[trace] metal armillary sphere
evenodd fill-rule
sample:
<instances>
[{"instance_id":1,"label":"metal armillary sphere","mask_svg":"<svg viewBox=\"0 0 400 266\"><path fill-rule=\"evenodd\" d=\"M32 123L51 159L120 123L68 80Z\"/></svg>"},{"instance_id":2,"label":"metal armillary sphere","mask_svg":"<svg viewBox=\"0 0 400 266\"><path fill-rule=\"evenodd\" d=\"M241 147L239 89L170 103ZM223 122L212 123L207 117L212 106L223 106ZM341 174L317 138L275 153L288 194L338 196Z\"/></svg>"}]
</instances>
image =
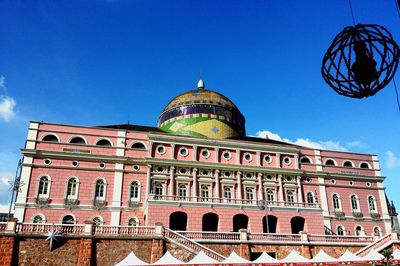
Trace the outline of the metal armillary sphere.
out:
<instances>
[{"instance_id":1,"label":"metal armillary sphere","mask_svg":"<svg viewBox=\"0 0 400 266\"><path fill-rule=\"evenodd\" d=\"M337 35L328 49L323 59L321 72L324 79L336 92L347 97L358 98L362 98L375 95L380 90L390 82L394 75L398 66L400 53L399 47L393 39L391 34L383 27L378 25L357 24L356 26L345 27L344 30Z\"/></svg>"}]
</instances>

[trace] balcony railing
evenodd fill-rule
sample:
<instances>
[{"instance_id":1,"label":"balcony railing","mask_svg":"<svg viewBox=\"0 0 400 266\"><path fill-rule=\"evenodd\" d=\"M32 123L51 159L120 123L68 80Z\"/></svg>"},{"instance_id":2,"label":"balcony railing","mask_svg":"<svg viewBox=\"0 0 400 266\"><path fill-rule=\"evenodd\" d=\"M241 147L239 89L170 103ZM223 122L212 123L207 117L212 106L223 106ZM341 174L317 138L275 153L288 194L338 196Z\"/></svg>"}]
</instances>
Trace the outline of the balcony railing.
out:
<instances>
[{"instance_id":1,"label":"balcony railing","mask_svg":"<svg viewBox=\"0 0 400 266\"><path fill-rule=\"evenodd\" d=\"M49 224L27 223L17 223L16 229L16 233L46 233L49 231L54 230L60 233L65 234L80 234L84 232L84 225L72 224Z\"/></svg>"},{"instance_id":2,"label":"balcony railing","mask_svg":"<svg viewBox=\"0 0 400 266\"><path fill-rule=\"evenodd\" d=\"M94 226L94 230L93 230L95 235L133 235L150 236L155 234L155 227L145 226L115 226L101 225L99 226Z\"/></svg>"},{"instance_id":3,"label":"balcony railing","mask_svg":"<svg viewBox=\"0 0 400 266\"><path fill-rule=\"evenodd\" d=\"M346 243L364 245L374 242L373 236L344 236L330 235L296 234L264 233L254 233L246 232L247 238L241 239L241 233L237 232L226 232L176 231L177 234L192 241L203 242L216 242L221 243L242 241L246 241L260 243L329 243L341 244ZM133 236L146 236L151 237L158 236L162 236L165 230L159 229L155 226L115 226L103 225L81 224L49 224L27 223L16 223L15 230L15 234L39 235L43 235L50 231L54 230L63 235L83 235L108 236L132 237ZM1 221L0 226L0 232L5 232L8 224ZM379 240L383 243L385 241Z\"/></svg>"},{"instance_id":4,"label":"balcony railing","mask_svg":"<svg viewBox=\"0 0 400 266\"><path fill-rule=\"evenodd\" d=\"M268 207L275 207L279 206L283 207L304 208L319 208L319 204L313 203L307 203L276 201L254 200L244 199L222 198L210 198L202 197L180 196L158 195L151 194L149 197L149 201L164 201L187 202L195 202L202 203L219 204L242 205L257 206L262 209Z\"/></svg>"}]
</instances>

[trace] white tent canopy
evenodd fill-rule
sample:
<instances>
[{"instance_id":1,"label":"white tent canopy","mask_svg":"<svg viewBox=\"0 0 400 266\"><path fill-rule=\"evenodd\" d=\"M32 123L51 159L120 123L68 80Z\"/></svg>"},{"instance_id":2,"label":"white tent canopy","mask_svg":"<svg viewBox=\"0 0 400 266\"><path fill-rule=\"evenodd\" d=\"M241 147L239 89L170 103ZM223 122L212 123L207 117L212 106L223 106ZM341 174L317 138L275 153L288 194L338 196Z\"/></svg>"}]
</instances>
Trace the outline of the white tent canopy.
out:
<instances>
[{"instance_id":1,"label":"white tent canopy","mask_svg":"<svg viewBox=\"0 0 400 266\"><path fill-rule=\"evenodd\" d=\"M202 251L200 251L193 259L186 263L187 264L217 264L220 263L216 260L208 256Z\"/></svg>"},{"instance_id":2,"label":"white tent canopy","mask_svg":"<svg viewBox=\"0 0 400 266\"><path fill-rule=\"evenodd\" d=\"M378 252L374 249L371 249L371 250L368 254L361 258L364 260L373 261L381 260L385 257L383 255Z\"/></svg>"},{"instance_id":3,"label":"white tent canopy","mask_svg":"<svg viewBox=\"0 0 400 266\"><path fill-rule=\"evenodd\" d=\"M221 263L225 264L232 263L236 264L243 263L250 263L250 261L243 258L237 254L236 255L235 251L231 251L233 252Z\"/></svg>"},{"instance_id":4,"label":"white tent canopy","mask_svg":"<svg viewBox=\"0 0 400 266\"><path fill-rule=\"evenodd\" d=\"M297 251L293 250L292 250L287 257L281 260L281 262L286 263L303 263L310 262L310 260L300 255Z\"/></svg>"},{"instance_id":5,"label":"white tent canopy","mask_svg":"<svg viewBox=\"0 0 400 266\"><path fill-rule=\"evenodd\" d=\"M171 265L180 264L184 264L184 263L173 256L172 255L168 250L159 260L154 263L154 265Z\"/></svg>"},{"instance_id":6,"label":"white tent canopy","mask_svg":"<svg viewBox=\"0 0 400 266\"><path fill-rule=\"evenodd\" d=\"M339 261L337 259L332 257L327 254L324 250L320 249L320 250L317 255L316 255L309 261L314 262L335 262Z\"/></svg>"},{"instance_id":7,"label":"white tent canopy","mask_svg":"<svg viewBox=\"0 0 400 266\"><path fill-rule=\"evenodd\" d=\"M268 253L264 252L257 258L257 259L252 262L255 263L279 263L279 260L276 259L270 256Z\"/></svg>"},{"instance_id":8,"label":"white tent canopy","mask_svg":"<svg viewBox=\"0 0 400 266\"><path fill-rule=\"evenodd\" d=\"M400 250L398 249L397 249L391 254L393 255L393 259L398 260L400 260Z\"/></svg>"},{"instance_id":9,"label":"white tent canopy","mask_svg":"<svg viewBox=\"0 0 400 266\"><path fill-rule=\"evenodd\" d=\"M116 265L116 266L120 266L137 265L149 265L149 264L145 262L140 259L132 252L130 252L126 258L125 258L117 264Z\"/></svg>"},{"instance_id":10,"label":"white tent canopy","mask_svg":"<svg viewBox=\"0 0 400 266\"><path fill-rule=\"evenodd\" d=\"M338 258L338 261L346 262L351 261L360 261L364 260L362 259L349 251L350 250L346 250L342 256Z\"/></svg>"}]
</instances>

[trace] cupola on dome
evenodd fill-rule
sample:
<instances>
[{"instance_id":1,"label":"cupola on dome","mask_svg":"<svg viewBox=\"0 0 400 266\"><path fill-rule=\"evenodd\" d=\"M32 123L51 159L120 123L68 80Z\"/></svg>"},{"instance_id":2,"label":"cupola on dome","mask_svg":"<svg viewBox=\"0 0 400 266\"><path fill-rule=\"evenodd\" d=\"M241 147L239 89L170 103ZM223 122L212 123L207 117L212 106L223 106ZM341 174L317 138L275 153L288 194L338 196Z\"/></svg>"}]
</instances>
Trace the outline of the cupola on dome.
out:
<instances>
[{"instance_id":1,"label":"cupola on dome","mask_svg":"<svg viewBox=\"0 0 400 266\"><path fill-rule=\"evenodd\" d=\"M158 119L158 125L160 129L166 132L175 134L221 139L236 137L245 136L245 119L235 104L225 96L212 90L205 89L204 83L201 79L198 83L199 88L182 93L169 102Z\"/></svg>"}]
</instances>

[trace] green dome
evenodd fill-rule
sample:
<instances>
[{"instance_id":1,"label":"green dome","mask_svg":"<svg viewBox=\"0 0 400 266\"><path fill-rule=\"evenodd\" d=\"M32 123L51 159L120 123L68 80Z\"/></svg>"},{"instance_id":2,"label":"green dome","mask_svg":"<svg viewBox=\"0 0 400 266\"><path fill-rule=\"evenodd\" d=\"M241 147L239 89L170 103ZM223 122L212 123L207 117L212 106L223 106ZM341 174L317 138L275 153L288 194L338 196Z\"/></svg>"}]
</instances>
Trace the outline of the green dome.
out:
<instances>
[{"instance_id":1,"label":"green dome","mask_svg":"<svg viewBox=\"0 0 400 266\"><path fill-rule=\"evenodd\" d=\"M198 89L190 90L179 95L169 102L163 111L159 118L158 123L159 128L167 132L174 134L202 137L222 139L241 136L245 136L245 119L235 104L225 96L212 90L204 89L203 81L199 81Z\"/></svg>"}]
</instances>

